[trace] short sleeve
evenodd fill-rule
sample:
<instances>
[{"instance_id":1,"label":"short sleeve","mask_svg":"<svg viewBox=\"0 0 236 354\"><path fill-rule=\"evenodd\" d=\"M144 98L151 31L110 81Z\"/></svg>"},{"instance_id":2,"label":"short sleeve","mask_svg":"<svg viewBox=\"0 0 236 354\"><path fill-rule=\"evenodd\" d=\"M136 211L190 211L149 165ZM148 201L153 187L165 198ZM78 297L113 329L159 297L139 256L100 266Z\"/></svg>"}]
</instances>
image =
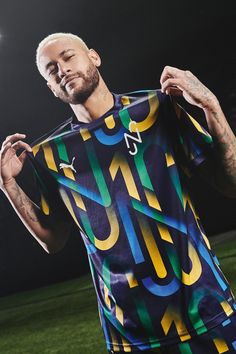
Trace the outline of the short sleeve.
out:
<instances>
[{"instance_id":1,"label":"short sleeve","mask_svg":"<svg viewBox=\"0 0 236 354\"><path fill-rule=\"evenodd\" d=\"M50 172L45 161L44 153L41 148L48 140L54 137L64 133L71 129L72 117L71 117L38 139L31 143L31 147L34 152L27 152L27 155L31 163L35 177L35 181L36 187L40 201L39 202L41 210L46 220L48 215L52 221L57 220L66 221L70 221L72 220L71 216L62 199L59 191L59 187L57 181L53 177Z\"/></svg>"},{"instance_id":2,"label":"short sleeve","mask_svg":"<svg viewBox=\"0 0 236 354\"><path fill-rule=\"evenodd\" d=\"M29 157L32 164L35 177L35 182L39 197L40 201L39 202L41 210L45 217L49 216L51 221L56 220L67 222L71 221L71 217L60 196L57 183L56 182L47 169L46 169L34 158L32 154L28 154Z\"/></svg>"},{"instance_id":3,"label":"short sleeve","mask_svg":"<svg viewBox=\"0 0 236 354\"><path fill-rule=\"evenodd\" d=\"M175 135L177 148L177 152L181 160L183 166L187 173L193 174L192 173L196 167L209 157L213 150L214 144L213 139L209 132L194 118L178 103L172 98L170 98L172 107L173 121L174 119L173 126L174 127L173 134Z\"/></svg>"}]
</instances>

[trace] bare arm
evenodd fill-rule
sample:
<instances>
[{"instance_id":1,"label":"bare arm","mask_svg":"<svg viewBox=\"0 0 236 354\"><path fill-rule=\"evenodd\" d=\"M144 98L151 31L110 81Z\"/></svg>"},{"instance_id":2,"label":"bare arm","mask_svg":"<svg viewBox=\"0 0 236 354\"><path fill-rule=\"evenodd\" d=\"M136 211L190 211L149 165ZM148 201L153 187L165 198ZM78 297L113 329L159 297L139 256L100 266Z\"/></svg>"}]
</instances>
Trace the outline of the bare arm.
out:
<instances>
[{"instance_id":1,"label":"bare arm","mask_svg":"<svg viewBox=\"0 0 236 354\"><path fill-rule=\"evenodd\" d=\"M184 71L168 66L164 68L161 78L162 91L168 94L177 95L182 95L189 103L202 108L205 114L210 134L211 134L214 140L216 148L216 159L209 164L205 163L199 166L200 173L220 191L228 197L236 197L236 138L229 125L226 119L218 101L215 95L205 86L189 71Z\"/></svg>"},{"instance_id":2,"label":"bare arm","mask_svg":"<svg viewBox=\"0 0 236 354\"><path fill-rule=\"evenodd\" d=\"M217 172L214 176L214 183L226 196L231 197L236 197L236 138L229 125L224 115L218 102L212 103L211 107L204 109L209 129L213 137L215 142L218 159L218 167ZM203 173L206 172L202 169Z\"/></svg>"},{"instance_id":3,"label":"bare arm","mask_svg":"<svg viewBox=\"0 0 236 354\"><path fill-rule=\"evenodd\" d=\"M17 149L23 148L28 151L32 151L29 145L18 139L25 136L21 134L14 134L14 135L7 137L5 141L3 142L0 157L1 174L0 187L6 196L23 223L29 231L46 251L49 253L53 253L63 248L68 238L72 223L59 221L52 223L49 217L45 216L41 210L24 192L16 182L15 177L18 175L22 168L26 157L26 151L25 151L18 157L16 154Z\"/></svg>"}]
</instances>

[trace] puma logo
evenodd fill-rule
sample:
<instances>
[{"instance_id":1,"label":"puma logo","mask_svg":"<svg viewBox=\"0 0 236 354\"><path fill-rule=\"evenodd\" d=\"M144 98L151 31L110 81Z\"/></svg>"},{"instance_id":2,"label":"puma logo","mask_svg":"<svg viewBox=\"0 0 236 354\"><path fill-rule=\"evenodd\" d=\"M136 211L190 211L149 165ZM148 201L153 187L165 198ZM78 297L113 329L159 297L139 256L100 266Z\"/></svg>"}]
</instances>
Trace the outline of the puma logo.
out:
<instances>
[{"instance_id":1,"label":"puma logo","mask_svg":"<svg viewBox=\"0 0 236 354\"><path fill-rule=\"evenodd\" d=\"M143 142L142 141L138 128L136 126L136 131L137 137L134 136L127 133L124 133L124 136L126 144L130 154L133 155L135 155L138 151L138 149L136 143L133 142L133 149L130 149L130 144L128 139L130 139L139 143ZM138 124L134 121L130 121L129 126L129 131L132 132L131 130L133 129L131 127L134 123L135 125Z\"/></svg>"},{"instance_id":2,"label":"puma logo","mask_svg":"<svg viewBox=\"0 0 236 354\"><path fill-rule=\"evenodd\" d=\"M59 168L61 168L59 169L68 168L72 170L76 173L76 171L73 165L75 158L74 156L72 159L72 160L71 164L61 163L60 162Z\"/></svg>"}]
</instances>

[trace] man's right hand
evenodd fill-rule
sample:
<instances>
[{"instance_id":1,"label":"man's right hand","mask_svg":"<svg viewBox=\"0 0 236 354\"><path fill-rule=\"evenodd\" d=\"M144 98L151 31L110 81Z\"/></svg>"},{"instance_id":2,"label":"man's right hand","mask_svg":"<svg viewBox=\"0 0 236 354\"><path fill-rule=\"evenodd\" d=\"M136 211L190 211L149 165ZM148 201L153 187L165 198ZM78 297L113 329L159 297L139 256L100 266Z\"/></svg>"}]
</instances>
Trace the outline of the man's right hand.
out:
<instances>
[{"instance_id":1,"label":"man's right hand","mask_svg":"<svg viewBox=\"0 0 236 354\"><path fill-rule=\"evenodd\" d=\"M45 223L45 216L40 207L35 204L25 193L17 183L15 178L20 172L24 164L27 152L32 152L31 146L21 140L27 136L24 134L20 134L16 133L7 137L3 143L0 152L0 187L7 197L21 220L28 230L45 250L47 253L54 253L63 248L70 234L73 220L66 222L59 220L51 222L49 216L47 216L48 220L47 226ZM16 152L20 149L24 149L24 151L18 156ZM42 216L43 214L44 222L42 222Z\"/></svg>"},{"instance_id":2,"label":"man's right hand","mask_svg":"<svg viewBox=\"0 0 236 354\"><path fill-rule=\"evenodd\" d=\"M16 176L20 173L24 164L26 156L26 152L32 152L31 147L26 143L22 141L27 135L17 133L7 137L2 144L0 152L0 188L4 190L5 186L12 182ZM18 157L16 153L18 150L23 148L24 150Z\"/></svg>"}]
</instances>

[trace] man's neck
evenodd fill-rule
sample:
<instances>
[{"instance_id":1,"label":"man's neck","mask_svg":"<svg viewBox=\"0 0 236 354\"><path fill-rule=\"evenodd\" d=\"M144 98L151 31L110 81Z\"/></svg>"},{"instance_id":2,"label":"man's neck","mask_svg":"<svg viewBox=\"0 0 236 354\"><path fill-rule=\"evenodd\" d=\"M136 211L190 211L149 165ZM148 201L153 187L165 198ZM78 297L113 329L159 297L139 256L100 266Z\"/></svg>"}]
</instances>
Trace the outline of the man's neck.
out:
<instances>
[{"instance_id":1,"label":"man's neck","mask_svg":"<svg viewBox=\"0 0 236 354\"><path fill-rule=\"evenodd\" d=\"M77 119L86 123L95 120L100 117L113 107L114 103L114 99L112 94L109 90L105 84L103 80L102 79L98 86L89 98L86 100L84 104L72 105L71 106Z\"/></svg>"}]
</instances>

